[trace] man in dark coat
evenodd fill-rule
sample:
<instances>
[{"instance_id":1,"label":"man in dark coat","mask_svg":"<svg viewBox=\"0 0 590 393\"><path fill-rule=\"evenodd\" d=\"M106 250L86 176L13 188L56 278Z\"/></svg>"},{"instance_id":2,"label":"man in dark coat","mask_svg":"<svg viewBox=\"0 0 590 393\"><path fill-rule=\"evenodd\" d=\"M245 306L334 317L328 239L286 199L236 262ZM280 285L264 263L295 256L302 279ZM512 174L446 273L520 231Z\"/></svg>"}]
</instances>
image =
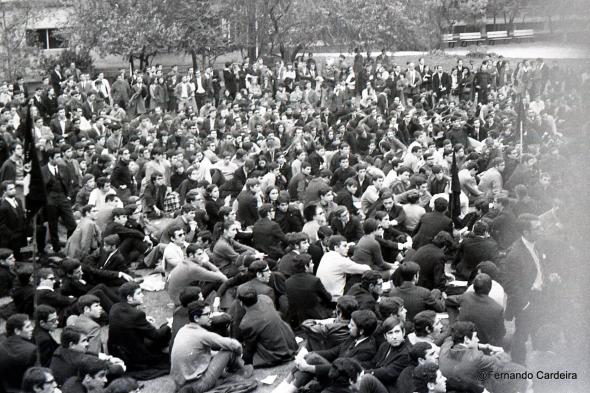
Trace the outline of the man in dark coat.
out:
<instances>
[{"instance_id":1,"label":"man in dark coat","mask_svg":"<svg viewBox=\"0 0 590 393\"><path fill-rule=\"evenodd\" d=\"M246 179L245 190L241 191L237 198L238 206L236 215L237 219L241 222L244 227L252 226L259 218L257 199L256 195L260 190L260 185L258 179Z\"/></svg>"},{"instance_id":2,"label":"man in dark coat","mask_svg":"<svg viewBox=\"0 0 590 393\"><path fill-rule=\"evenodd\" d=\"M39 305L36 310L36 325L33 333L34 339L39 351L39 355L40 365L44 367L49 367L53 354L59 346L51 334L58 326L58 317L57 312L53 307L46 305Z\"/></svg>"},{"instance_id":3,"label":"man in dark coat","mask_svg":"<svg viewBox=\"0 0 590 393\"><path fill-rule=\"evenodd\" d=\"M402 281L401 285L390 290L388 296L393 297L398 297L404 300L404 306L407 311L406 320L413 320L414 316L421 311L429 309L438 312L443 312L445 308L444 301L440 290L436 289L430 290L416 285L419 277L420 267L416 262L408 261L402 264L397 270Z\"/></svg>"},{"instance_id":4,"label":"man in dark coat","mask_svg":"<svg viewBox=\"0 0 590 393\"><path fill-rule=\"evenodd\" d=\"M550 296L549 294L552 289L560 280L559 274L551 272L544 253L537 248L537 244L542 232L542 224L538 217L530 214L524 214L519 217L518 224L522 237L514 242L504 262L504 286L507 296L507 303L505 315L507 321L515 317L515 331L512 341L511 356L513 361L524 365L526 358L526 342L529 335L534 335L541 324L538 319L543 313L543 299Z\"/></svg>"},{"instance_id":5,"label":"man in dark coat","mask_svg":"<svg viewBox=\"0 0 590 393\"><path fill-rule=\"evenodd\" d=\"M294 274L286 280L286 290L289 307L288 309L289 321L292 327L298 327L304 320L311 319L324 319L330 317L331 313L331 306L332 298L319 279L312 274L313 266L309 254L299 254L294 258L293 267Z\"/></svg>"},{"instance_id":6,"label":"man in dark coat","mask_svg":"<svg viewBox=\"0 0 590 393\"><path fill-rule=\"evenodd\" d=\"M14 253L15 258L20 261L21 259L21 248L27 245L26 236L26 229L25 212L21 200L16 197L17 192L15 183L11 181L4 181L0 186L0 193L3 192L4 196L0 203L0 247L5 247L11 249Z\"/></svg>"},{"instance_id":7,"label":"man in dark coat","mask_svg":"<svg viewBox=\"0 0 590 393\"><path fill-rule=\"evenodd\" d=\"M33 324L25 314L14 314L7 319L6 326L6 333L7 337L0 345L0 387L7 393L14 393L21 392L21 382L24 374L27 369L35 365L37 358L36 346L31 341L33 333Z\"/></svg>"},{"instance_id":8,"label":"man in dark coat","mask_svg":"<svg viewBox=\"0 0 590 393\"><path fill-rule=\"evenodd\" d=\"M360 310L370 310L374 312L377 304L377 301L382 293L383 280L382 275L380 272L374 270L370 270L363 273L361 278L361 282L354 284L345 295L354 296L358 303Z\"/></svg>"},{"instance_id":9,"label":"man in dark coat","mask_svg":"<svg viewBox=\"0 0 590 393\"><path fill-rule=\"evenodd\" d=\"M426 244L419 248L413 256L408 259L416 262L420 267L420 273L417 285L430 290L436 288L444 292L446 285L445 271L444 273L446 259L445 255L445 251L453 246L454 241L451 235L445 231L441 231L433 238L432 243Z\"/></svg>"},{"instance_id":10,"label":"man in dark coat","mask_svg":"<svg viewBox=\"0 0 590 393\"><path fill-rule=\"evenodd\" d=\"M437 68L437 72L433 74L432 79L432 87L433 91L436 95L436 98L439 99L445 97L450 93L451 87L451 78L449 74L443 71L443 68L440 64Z\"/></svg>"},{"instance_id":11,"label":"man in dark coat","mask_svg":"<svg viewBox=\"0 0 590 393\"><path fill-rule=\"evenodd\" d=\"M270 204L263 204L258 211L260 219L255 222L252 229L253 243L256 249L266 254L275 261L278 261L285 253L281 243L286 243L285 235L281 229L280 225L272 219L274 215L273 208Z\"/></svg>"},{"instance_id":12,"label":"man in dark coat","mask_svg":"<svg viewBox=\"0 0 590 393\"><path fill-rule=\"evenodd\" d=\"M481 343L502 346L504 336L506 332L504 321L504 315L502 306L488 296L491 289L492 283L490 276L484 273L480 273L475 278L473 282L474 292L469 292L456 296L452 296L447 299L447 305L457 302L459 309L458 321L469 321L475 324L479 339Z\"/></svg>"},{"instance_id":13,"label":"man in dark coat","mask_svg":"<svg viewBox=\"0 0 590 393\"><path fill-rule=\"evenodd\" d=\"M453 228L452 221L445 213L449 203L443 198L437 198L434 202L434 212L427 213L422 216L415 230L415 234L413 238L413 248L417 250L422 246L431 242L435 235L441 231L445 231L451 234Z\"/></svg>"},{"instance_id":14,"label":"man in dark coat","mask_svg":"<svg viewBox=\"0 0 590 393\"><path fill-rule=\"evenodd\" d=\"M272 300L264 295L257 295L256 290L248 285L238 289L238 299L247 310L239 326L241 340L244 344L244 351L243 358L246 363L251 363L255 367L272 366L289 361L293 358L298 348L293 332L287 323L283 321L274 307Z\"/></svg>"},{"instance_id":15,"label":"man in dark coat","mask_svg":"<svg viewBox=\"0 0 590 393\"><path fill-rule=\"evenodd\" d=\"M161 352L169 343L171 336L170 327L165 324L158 329L148 320L144 312L137 308L143 303L143 292L136 282L127 282L120 287L119 292L122 301L113 306L109 314L109 331L108 348L110 354L119 358L125 363L129 375L142 380L155 378L169 373L170 366L169 355Z\"/></svg>"},{"instance_id":16,"label":"man in dark coat","mask_svg":"<svg viewBox=\"0 0 590 393\"><path fill-rule=\"evenodd\" d=\"M458 248L454 261L457 279L471 281L476 273L476 267L480 262L487 261L491 261L496 262L499 258L499 250L496 241L489 236L488 231L488 225L482 221L477 221L473 226L472 235L463 239Z\"/></svg>"}]
</instances>

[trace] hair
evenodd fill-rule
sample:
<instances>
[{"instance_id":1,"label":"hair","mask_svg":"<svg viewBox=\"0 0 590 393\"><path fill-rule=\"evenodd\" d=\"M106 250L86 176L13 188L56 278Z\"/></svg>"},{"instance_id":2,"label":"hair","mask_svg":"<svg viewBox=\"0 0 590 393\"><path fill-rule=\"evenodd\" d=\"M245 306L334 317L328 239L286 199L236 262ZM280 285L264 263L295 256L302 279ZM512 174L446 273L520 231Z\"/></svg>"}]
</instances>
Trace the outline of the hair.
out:
<instances>
[{"instance_id":1,"label":"hair","mask_svg":"<svg viewBox=\"0 0 590 393\"><path fill-rule=\"evenodd\" d=\"M459 344L464 342L464 338L467 337L470 339L473 337L473 333L476 331L474 322L464 321L456 321L451 327L451 333L454 345Z\"/></svg>"},{"instance_id":2,"label":"hair","mask_svg":"<svg viewBox=\"0 0 590 393\"><path fill-rule=\"evenodd\" d=\"M190 302L187 307L187 310L189 321L194 322L195 318L199 318L203 315L203 311L207 305L204 301L200 300L197 300Z\"/></svg>"},{"instance_id":3,"label":"hair","mask_svg":"<svg viewBox=\"0 0 590 393\"><path fill-rule=\"evenodd\" d=\"M484 215L489 212L489 203L488 199L484 198L479 198L481 199L478 199L474 202L474 206L476 209L481 211Z\"/></svg>"},{"instance_id":4,"label":"hair","mask_svg":"<svg viewBox=\"0 0 590 393\"><path fill-rule=\"evenodd\" d=\"M305 241L309 241L309 236L306 234L302 232L292 232L285 235L287 242L290 246L294 248L299 246L301 242Z\"/></svg>"},{"instance_id":5,"label":"hair","mask_svg":"<svg viewBox=\"0 0 590 393\"><path fill-rule=\"evenodd\" d=\"M353 312L357 311L359 306L358 302L354 296L348 295L343 296L339 297L336 303L336 309L340 311L341 318L345 320L350 320Z\"/></svg>"},{"instance_id":6,"label":"hair","mask_svg":"<svg viewBox=\"0 0 590 393\"><path fill-rule=\"evenodd\" d=\"M405 166L400 166L397 170L397 174L400 175L406 172L408 172L410 175L414 172L409 167Z\"/></svg>"},{"instance_id":7,"label":"hair","mask_svg":"<svg viewBox=\"0 0 590 393\"><path fill-rule=\"evenodd\" d=\"M237 297L240 302L245 306L250 307L257 303L258 300L256 291L253 287L249 286L248 286L243 288L243 289L238 291L238 295Z\"/></svg>"},{"instance_id":8,"label":"hair","mask_svg":"<svg viewBox=\"0 0 590 393\"><path fill-rule=\"evenodd\" d=\"M403 281L412 281L416 275L417 274L418 274L420 270L420 266L415 262L411 261L406 261L401 264L399 268L400 272L400 275Z\"/></svg>"},{"instance_id":9,"label":"hair","mask_svg":"<svg viewBox=\"0 0 590 393\"><path fill-rule=\"evenodd\" d=\"M489 229L488 224L483 221L480 220L475 223L472 230L474 235L478 236L482 236L486 234L487 233Z\"/></svg>"},{"instance_id":10,"label":"hair","mask_svg":"<svg viewBox=\"0 0 590 393\"><path fill-rule=\"evenodd\" d=\"M23 376L22 381L21 390L26 393L34 393L36 388L42 388L43 385L45 385L47 379L46 375L53 375L51 370L49 368L41 367L32 367L27 369Z\"/></svg>"},{"instance_id":11,"label":"hair","mask_svg":"<svg viewBox=\"0 0 590 393\"><path fill-rule=\"evenodd\" d=\"M434 200L434 210L437 212L441 212L441 213L446 211L448 207L448 201L445 199L441 197L438 198Z\"/></svg>"},{"instance_id":12,"label":"hair","mask_svg":"<svg viewBox=\"0 0 590 393\"><path fill-rule=\"evenodd\" d=\"M175 232L180 231L184 230L183 229L180 225L173 225L173 226L169 228L167 232L169 237L172 239L175 238Z\"/></svg>"},{"instance_id":13,"label":"hair","mask_svg":"<svg viewBox=\"0 0 590 393\"><path fill-rule=\"evenodd\" d=\"M363 230L365 234L370 234L374 232L379 228L379 224L376 219L373 218L369 218L363 222Z\"/></svg>"},{"instance_id":14,"label":"hair","mask_svg":"<svg viewBox=\"0 0 590 393\"><path fill-rule=\"evenodd\" d=\"M79 330L75 328L70 326L66 326L63 330L61 334L61 346L67 349L72 345L70 344L75 344L79 343L83 333Z\"/></svg>"},{"instance_id":15,"label":"hair","mask_svg":"<svg viewBox=\"0 0 590 393\"><path fill-rule=\"evenodd\" d=\"M342 243L342 242L346 242L346 238L344 236L338 235L331 235L328 241L328 248L331 250L336 250L334 249Z\"/></svg>"},{"instance_id":16,"label":"hair","mask_svg":"<svg viewBox=\"0 0 590 393\"><path fill-rule=\"evenodd\" d=\"M344 181L344 185L345 187L356 186L358 189L359 184L358 184L357 180L351 177L349 178L348 178Z\"/></svg>"},{"instance_id":17,"label":"hair","mask_svg":"<svg viewBox=\"0 0 590 393\"><path fill-rule=\"evenodd\" d=\"M199 299L202 292L201 288L197 286L189 286L181 289L179 296L179 301L182 307L187 307L191 303Z\"/></svg>"},{"instance_id":18,"label":"hair","mask_svg":"<svg viewBox=\"0 0 590 393\"><path fill-rule=\"evenodd\" d=\"M495 167L499 166L504 163L505 163L504 159L500 157L497 157L491 160L490 167Z\"/></svg>"},{"instance_id":19,"label":"hair","mask_svg":"<svg viewBox=\"0 0 590 393\"><path fill-rule=\"evenodd\" d=\"M351 318L355 323L357 325L358 329L363 331L363 336L371 336L375 330L377 326L377 318L374 312L370 310L358 310L351 313Z\"/></svg>"},{"instance_id":20,"label":"hair","mask_svg":"<svg viewBox=\"0 0 590 393\"><path fill-rule=\"evenodd\" d=\"M376 285L380 279L381 280L382 280L382 276L380 272L373 270L368 270L363 273L361 277L361 286L366 289L368 290L371 284Z\"/></svg>"},{"instance_id":21,"label":"hair","mask_svg":"<svg viewBox=\"0 0 590 393\"><path fill-rule=\"evenodd\" d=\"M39 280L46 279L51 275L55 275L55 274L52 268L40 268L38 274L38 279L39 283L41 281Z\"/></svg>"},{"instance_id":22,"label":"hair","mask_svg":"<svg viewBox=\"0 0 590 393\"><path fill-rule=\"evenodd\" d=\"M95 377L99 372L107 371L108 367L105 361L101 360L98 357L89 356L81 358L78 364L78 381L82 381L86 376Z\"/></svg>"},{"instance_id":23,"label":"hair","mask_svg":"<svg viewBox=\"0 0 590 393\"><path fill-rule=\"evenodd\" d=\"M301 254L296 256L293 260L293 269L294 273L304 273L312 260L311 256L309 254L305 253L306 254Z\"/></svg>"},{"instance_id":24,"label":"hair","mask_svg":"<svg viewBox=\"0 0 590 393\"><path fill-rule=\"evenodd\" d=\"M129 296L133 296L137 289L141 289L140 288L139 284L133 281L129 282L127 282L121 285L118 291L118 293L121 299L126 302Z\"/></svg>"},{"instance_id":25,"label":"hair","mask_svg":"<svg viewBox=\"0 0 590 393\"><path fill-rule=\"evenodd\" d=\"M400 325L402 330L405 335L405 326L404 321L399 318L398 316L392 315L393 316L388 316L383 322L380 328L380 330L384 333L385 333L391 330L395 327L399 325Z\"/></svg>"},{"instance_id":26,"label":"hair","mask_svg":"<svg viewBox=\"0 0 590 393\"><path fill-rule=\"evenodd\" d=\"M24 314L13 314L7 319L5 327L7 336L11 336L15 334L16 329L21 330L24 328L26 321L30 320L28 315Z\"/></svg>"},{"instance_id":27,"label":"hair","mask_svg":"<svg viewBox=\"0 0 590 393\"><path fill-rule=\"evenodd\" d=\"M119 235L115 234L114 234L106 236L103 240L103 245L118 246L120 242L120 240Z\"/></svg>"},{"instance_id":28,"label":"hair","mask_svg":"<svg viewBox=\"0 0 590 393\"><path fill-rule=\"evenodd\" d=\"M114 380L108 386L104 391L106 393L130 393L138 389L139 386L136 380L130 377L122 377Z\"/></svg>"},{"instance_id":29,"label":"hair","mask_svg":"<svg viewBox=\"0 0 590 393\"><path fill-rule=\"evenodd\" d=\"M414 391L417 393L429 393L428 383L436 383L437 373L438 369L439 369L438 365L432 362L426 362L419 365L414 369L413 373Z\"/></svg>"},{"instance_id":30,"label":"hair","mask_svg":"<svg viewBox=\"0 0 590 393\"><path fill-rule=\"evenodd\" d=\"M248 272L253 274L255 275L264 271L268 268L268 264L264 261L260 260L255 260L250 264L248 268Z\"/></svg>"},{"instance_id":31,"label":"hair","mask_svg":"<svg viewBox=\"0 0 590 393\"><path fill-rule=\"evenodd\" d=\"M13 250L6 248L0 248L0 260L5 260L15 253L13 251Z\"/></svg>"},{"instance_id":32,"label":"hair","mask_svg":"<svg viewBox=\"0 0 590 393\"><path fill-rule=\"evenodd\" d=\"M492 281L491 277L487 274L483 273L478 273L473 281L473 288L475 293L479 295L489 295L492 285Z\"/></svg>"},{"instance_id":33,"label":"hair","mask_svg":"<svg viewBox=\"0 0 590 393\"><path fill-rule=\"evenodd\" d=\"M414 191L407 194L407 198L406 198L409 204L415 204L419 201L420 197L419 193L415 191Z\"/></svg>"},{"instance_id":34,"label":"hair","mask_svg":"<svg viewBox=\"0 0 590 393\"><path fill-rule=\"evenodd\" d=\"M55 308L49 305L43 304L39 305L35 311L35 319L37 323L43 322L47 322L48 317L52 314L57 312Z\"/></svg>"},{"instance_id":35,"label":"hair","mask_svg":"<svg viewBox=\"0 0 590 393\"><path fill-rule=\"evenodd\" d=\"M79 310L79 311L81 315L86 307L90 307L94 304L99 303L100 305L100 300L97 296L90 294L86 294L79 297L77 303Z\"/></svg>"},{"instance_id":36,"label":"hair","mask_svg":"<svg viewBox=\"0 0 590 393\"><path fill-rule=\"evenodd\" d=\"M409 355L411 363L418 366L418 359L425 359L427 351L432 348L432 344L428 342L424 341L419 341L410 347L409 351Z\"/></svg>"},{"instance_id":37,"label":"hair","mask_svg":"<svg viewBox=\"0 0 590 393\"><path fill-rule=\"evenodd\" d=\"M333 385L349 385L351 380L354 383L356 383L358 377L362 370L362 367L358 361L352 358L337 358L331 365L329 370L328 375Z\"/></svg>"},{"instance_id":38,"label":"hair","mask_svg":"<svg viewBox=\"0 0 590 393\"><path fill-rule=\"evenodd\" d=\"M105 201L106 203L113 202L119 196L116 194L107 194L105 197Z\"/></svg>"},{"instance_id":39,"label":"hair","mask_svg":"<svg viewBox=\"0 0 590 393\"><path fill-rule=\"evenodd\" d=\"M441 231L437 234L436 234L432 241L432 243L436 246L440 248L445 247L452 247L454 243L454 240L452 236L448 232L444 231Z\"/></svg>"},{"instance_id":40,"label":"hair","mask_svg":"<svg viewBox=\"0 0 590 393\"><path fill-rule=\"evenodd\" d=\"M264 218L269 217L270 213L273 209L273 207L272 205L268 203L264 203L258 210L260 218Z\"/></svg>"},{"instance_id":41,"label":"hair","mask_svg":"<svg viewBox=\"0 0 590 393\"><path fill-rule=\"evenodd\" d=\"M81 266L81 264L78 260L70 258L65 258L61 263L61 268L62 270L65 275L69 275L71 274L77 269Z\"/></svg>"},{"instance_id":42,"label":"hair","mask_svg":"<svg viewBox=\"0 0 590 393\"><path fill-rule=\"evenodd\" d=\"M429 332L427 330L429 327L432 331L436 318L436 313L431 310L425 310L416 314L413 321L416 335L420 337L424 337L428 335Z\"/></svg>"},{"instance_id":43,"label":"hair","mask_svg":"<svg viewBox=\"0 0 590 393\"><path fill-rule=\"evenodd\" d=\"M404 303L403 299L399 297L382 297L377 305L377 313L379 317L383 320L392 315L396 316L399 312L402 306L403 308Z\"/></svg>"},{"instance_id":44,"label":"hair","mask_svg":"<svg viewBox=\"0 0 590 393\"><path fill-rule=\"evenodd\" d=\"M127 209L123 208L114 208L116 209L113 209L111 216L112 215L113 220L117 217L121 217L123 216L128 217L129 214L128 213Z\"/></svg>"},{"instance_id":45,"label":"hair","mask_svg":"<svg viewBox=\"0 0 590 393\"><path fill-rule=\"evenodd\" d=\"M104 184L110 183L110 180L106 177L99 177L96 181L97 188L102 188L106 185Z\"/></svg>"}]
</instances>

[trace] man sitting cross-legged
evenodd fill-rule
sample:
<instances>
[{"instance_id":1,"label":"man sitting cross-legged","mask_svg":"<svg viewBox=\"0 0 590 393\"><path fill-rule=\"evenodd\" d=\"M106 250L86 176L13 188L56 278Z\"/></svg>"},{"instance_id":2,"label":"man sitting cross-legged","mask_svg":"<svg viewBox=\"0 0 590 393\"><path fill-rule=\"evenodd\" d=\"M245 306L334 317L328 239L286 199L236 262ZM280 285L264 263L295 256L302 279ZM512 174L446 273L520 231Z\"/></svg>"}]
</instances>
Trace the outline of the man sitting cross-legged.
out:
<instances>
[{"instance_id":1,"label":"man sitting cross-legged","mask_svg":"<svg viewBox=\"0 0 590 393\"><path fill-rule=\"evenodd\" d=\"M208 330L211 325L210 308L200 299L189 304L188 309L189 323L181 328L175 338L171 353L171 375L181 393L201 393L209 390L219 383L225 370L238 376L248 378L252 375L252 366L246 366L241 358L242 346L239 341L221 336ZM211 350L218 351L214 356Z\"/></svg>"}]
</instances>

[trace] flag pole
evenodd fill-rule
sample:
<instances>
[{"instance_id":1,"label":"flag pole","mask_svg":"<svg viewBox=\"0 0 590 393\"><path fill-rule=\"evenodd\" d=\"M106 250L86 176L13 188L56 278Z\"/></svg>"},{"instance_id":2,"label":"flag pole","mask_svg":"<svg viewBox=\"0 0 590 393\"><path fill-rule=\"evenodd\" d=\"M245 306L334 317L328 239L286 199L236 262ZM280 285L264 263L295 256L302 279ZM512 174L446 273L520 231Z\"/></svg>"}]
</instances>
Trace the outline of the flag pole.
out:
<instances>
[{"instance_id":1,"label":"flag pole","mask_svg":"<svg viewBox=\"0 0 590 393\"><path fill-rule=\"evenodd\" d=\"M38 275L37 252L37 217L38 213L35 213L32 219L33 230L32 237L32 252L33 274L33 281L34 295L33 300L34 320L37 320L38 294L36 288L38 281ZM40 363L41 359L41 354L39 345L37 347L37 362Z\"/></svg>"}]
</instances>

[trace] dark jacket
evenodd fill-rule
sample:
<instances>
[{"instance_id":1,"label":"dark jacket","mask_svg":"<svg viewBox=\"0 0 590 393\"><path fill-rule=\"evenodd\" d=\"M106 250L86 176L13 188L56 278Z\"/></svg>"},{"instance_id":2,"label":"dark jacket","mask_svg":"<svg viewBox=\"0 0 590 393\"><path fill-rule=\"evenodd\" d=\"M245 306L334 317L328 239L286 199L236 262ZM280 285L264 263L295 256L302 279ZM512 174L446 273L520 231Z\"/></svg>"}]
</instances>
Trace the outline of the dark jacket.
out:
<instances>
[{"instance_id":1,"label":"dark jacket","mask_svg":"<svg viewBox=\"0 0 590 393\"><path fill-rule=\"evenodd\" d=\"M69 377L77 376L81 364L85 359L96 358L98 357L92 354L79 352L69 349L60 346L55 352L51 360L50 366L53 375L57 383L60 385L64 384ZM124 371L122 367L118 365L113 365L105 362L105 366L108 364L108 374L112 377L117 377L122 375Z\"/></svg>"},{"instance_id":2,"label":"dark jacket","mask_svg":"<svg viewBox=\"0 0 590 393\"><path fill-rule=\"evenodd\" d=\"M435 288L442 290L444 290L446 285L444 272L445 264L445 255L444 250L431 243L423 246L418 249L411 259L420 265L420 270L419 279L417 285L431 290Z\"/></svg>"},{"instance_id":3,"label":"dark jacket","mask_svg":"<svg viewBox=\"0 0 590 393\"><path fill-rule=\"evenodd\" d=\"M256 249L266 254L271 258L277 260L285 253L281 244L286 242L285 234L283 232L279 224L267 217L268 218L262 218L255 222L252 229L253 243Z\"/></svg>"},{"instance_id":4,"label":"dark jacket","mask_svg":"<svg viewBox=\"0 0 590 393\"><path fill-rule=\"evenodd\" d=\"M356 217L351 216L345 226L339 218L340 217L334 217L331 221L331 226L333 231L335 235L341 235L345 237L348 242L358 242L364 234L360 220Z\"/></svg>"},{"instance_id":5,"label":"dark jacket","mask_svg":"<svg viewBox=\"0 0 590 393\"><path fill-rule=\"evenodd\" d=\"M443 312L445 308L444 302L440 299L436 300L431 291L425 288L417 286L411 282L405 280L399 287L393 288L389 291L389 297L401 297L404 301L404 305L407 310L407 320L411 321L417 313L428 309L433 310L436 312Z\"/></svg>"},{"instance_id":6,"label":"dark jacket","mask_svg":"<svg viewBox=\"0 0 590 393\"><path fill-rule=\"evenodd\" d=\"M331 313L331 296L326 290L320 280L312 274L304 272L293 274L286 282L286 289L289 307L289 320L292 326L297 326L306 319L324 319L330 317Z\"/></svg>"},{"instance_id":7,"label":"dark jacket","mask_svg":"<svg viewBox=\"0 0 590 393\"><path fill-rule=\"evenodd\" d=\"M6 393L14 393L21 392L21 383L23 375L28 368L34 366L37 359L36 346L29 341L16 335L13 335L6 338L0 345L0 380Z\"/></svg>"},{"instance_id":8,"label":"dark jacket","mask_svg":"<svg viewBox=\"0 0 590 393\"><path fill-rule=\"evenodd\" d=\"M330 349L317 351L315 353L321 356L330 362L332 362L338 358L343 357L352 358L358 361L364 369L372 368L375 364L375 356L377 352L375 340L371 335L356 346L356 340L351 337L337 346ZM316 365L316 375L321 376L327 376L331 366L330 364Z\"/></svg>"},{"instance_id":9,"label":"dark jacket","mask_svg":"<svg viewBox=\"0 0 590 393\"><path fill-rule=\"evenodd\" d=\"M374 312L377 304L377 299L368 290L361 286L361 283L357 283L352 286L346 294L350 296L354 296L357 301L359 306L358 309L361 310L370 310Z\"/></svg>"},{"instance_id":10,"label":"dark jacket","mask_svg":"<svg viewBox=\"0 0 590 393\"><path fill-rule=\"evenodd\" d=\"M399 346L394 348L389 343L385 342L380 346L375 357L375 368L367 371L376 377L387 387L389 392L394 392L397 379L401 372L410 364L409 351L410 346L406 340Z\"/></svg>"},{"instance_id":11,"label":"dark jacket","mask_svg":"<svg viewBox=\"0 0 590 393\"><path fill-rule=\"evenodd\" d=\"M463 321L470 321L474 323L481 343L501 346L506 333L503 308L494 300L486 295L479 295L473 292L469 292L458 296L459 310L458 320Z\"/></svg>"},{"instance_id":12,"label":"dark jacket","mask_svg":"<svg viewBox=\"0 0 590 393\"><path fill-rule=\"evenodd\" d=\"M26 246L26 235L25 212L21 201L17 198L14 199L17 201L17 208L13 208L11 204L3 198L0 204L0 247L4 247L12 249L18 248Z\"/></svg>"},{"instance_id":13,"label":"dark jacket","mask_svg":"<svg viewBox=\"0 0 590 393\"><path fill-rule=\"evenodd\" d=\"M456 265L456 274L457 278L470 281L473 279L476 273L476 267L480 262L487 261L491 261L496 262L499 257L499 251L498 246L495 240L491 238L485 238L478 236L466 237L459 245L454 262Z\"/></svg>"},{"instance_id":14,"label":"dark jacket","mask_svg":"<svg viewBox=\"0 0 590 393\"><path fill-rule=\"evenodd\" d=\"M53 355L55 351L59 346L59 345L54 339L48 331L36 325L33 335L34 340L38 348L40 356L40 365L43 367L49 367Z\"/></svg>"},{"instance_id":15,"label":"dark jacket","mask_svg":"<svg viewBox=\"0 0 590 393\"><path fill-rule=\"evenodd\" d=\"M257 199L255 195L249 190L244 190L237 196L238 206L236 216L238 220L242 223L244 227L252 226L258 220L259 216L258 212Z\"/></svg>"},{"instance_id":16,"label":"dark jacket","mask_svg":"<svg viewBox=\"0 0 590 393\"><path fill-rule=\"evenodd\" d=\"M448 231L452 236L452 228L453 230L452 220L443 213L437 212L431 212L423 215L420 220L415 230L415 234L413 238L413 247L416 251L422 246L431 242L434 237L441 231Z\"/></svg>"}]
</instances>

